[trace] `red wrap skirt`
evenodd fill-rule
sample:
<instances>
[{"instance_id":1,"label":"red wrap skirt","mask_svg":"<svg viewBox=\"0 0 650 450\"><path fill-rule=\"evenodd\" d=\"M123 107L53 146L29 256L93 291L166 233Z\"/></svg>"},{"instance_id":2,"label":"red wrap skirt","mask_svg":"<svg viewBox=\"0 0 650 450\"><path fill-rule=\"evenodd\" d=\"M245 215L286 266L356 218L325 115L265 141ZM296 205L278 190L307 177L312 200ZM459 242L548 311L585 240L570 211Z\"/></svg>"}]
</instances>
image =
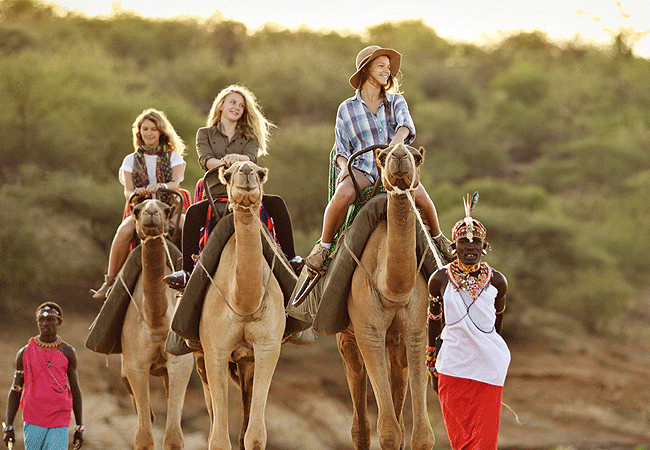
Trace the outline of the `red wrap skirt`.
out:
<instances>
[{"instance_id":1,"label":"red wrap skirt","mask_svg":"<svg viewBox=\"0 0 650 450\"><path fill-rule=\"evenodd\" d=\"M453 450L496 450L497 446L499 424L503 387L489 384L469 379L439 374L438 385L438 394L444 420L451 446Z\"/></svg>"}]
</instances>

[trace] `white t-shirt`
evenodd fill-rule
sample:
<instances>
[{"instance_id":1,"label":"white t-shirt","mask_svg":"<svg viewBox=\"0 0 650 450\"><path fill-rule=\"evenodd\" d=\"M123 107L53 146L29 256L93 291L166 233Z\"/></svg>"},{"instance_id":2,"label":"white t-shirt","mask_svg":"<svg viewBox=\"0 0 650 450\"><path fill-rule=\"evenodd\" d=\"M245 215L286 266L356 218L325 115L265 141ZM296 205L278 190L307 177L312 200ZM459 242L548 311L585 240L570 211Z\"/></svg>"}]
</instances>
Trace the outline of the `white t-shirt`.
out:
<instances>
[{"instance_id":1,"label":"white t-shirt","mask_svg":"<svg viewBox=\"0 0 650 450\"><path fill-rule=\"evenodd\" d=\"M509 350L504 340L496 331L494 326L496 318L495 301L498 291L491 283L481 292L477 300L473 303L470 295L466 291L458 290L451 281L447 285L443 296L444 314L446 323L441 334L443 342L442 346L438 353L435 367L438 372L447 375L474 380L503 387L511 357Z\"/></svg>"},{"instance_id":2,"label":"white t-shirt","mask_svg":"<svg viewBox=\"0 0 650 450\"><path fill-rule=\"evenodd\" d=\"M129 153L124 159L119 171L118 177L121 184L125 187L125 172L131 173L133 172L134 158L134 153ZM157 155L150 155L144 154L149 180L149 184L154 184L158 183L156 176L156 169ZM184 166L186 164L181 155L174 151L171 152L170 165L171 169L181 164ZM182 182L184 178L184 170L183 174L178 182Z\"/></svg>"}]
</instances>

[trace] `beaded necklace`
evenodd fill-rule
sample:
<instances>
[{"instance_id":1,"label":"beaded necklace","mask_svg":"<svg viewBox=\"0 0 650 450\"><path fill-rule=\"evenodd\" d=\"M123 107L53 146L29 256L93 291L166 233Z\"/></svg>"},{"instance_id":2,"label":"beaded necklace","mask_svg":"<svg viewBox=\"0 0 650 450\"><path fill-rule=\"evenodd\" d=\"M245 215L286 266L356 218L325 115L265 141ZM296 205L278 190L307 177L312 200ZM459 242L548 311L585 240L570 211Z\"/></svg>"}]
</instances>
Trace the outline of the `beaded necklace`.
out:
<instances>
[{"instance_id":1,"label":"beaded necklace","mask_svg":"<svg viewBox=\"0 0 650 450\"><path fill-rule=\"evenodd\" d=\"M35 342L39 347L48 349L53 348L57 348L63 341L58 335L56 341L49 343L44 342L40 339L40 335L35 337Z\"/></svg>"},{"instance_id":2,"label":"beaded necklace","mask_svg":"<svg viewBox=\"0 0 650 450\"><path fill-rule=\"evenodd\" d=\"M480 262L472 266L464 265L458 258L449 264L447 272L450 279L456 288L468 292L473 300L477 299L481 292L490 282L492 274L492 269L486 262ZM471 276L472 272L478 272L478 276Z\"/></svg>"}]
</instances>

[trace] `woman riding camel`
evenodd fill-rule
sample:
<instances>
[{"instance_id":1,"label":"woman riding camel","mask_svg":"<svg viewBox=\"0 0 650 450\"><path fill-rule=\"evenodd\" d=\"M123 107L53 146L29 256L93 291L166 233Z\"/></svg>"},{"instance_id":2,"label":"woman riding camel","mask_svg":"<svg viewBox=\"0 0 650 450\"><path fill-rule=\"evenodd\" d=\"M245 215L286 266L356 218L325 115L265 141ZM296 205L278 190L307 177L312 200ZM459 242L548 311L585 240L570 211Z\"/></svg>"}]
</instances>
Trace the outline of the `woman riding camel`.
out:
<instances>
[{"instance_id":1,"label":"woman riding camel","mask_svg":"<svg viewBox=\"0 0 650 450\"><path fill-rule=\"evenodd\" d=\"M267 155L267 144L271 129L274 127L263 115L253 93L243 86L232 85L220 91L213 103L207 121L207 126L199 129L196 138L196 147L200 167L206 171L221 166L229 167L237 161L251 161L256 163L259 156ZM194 267L194 257L200 253L201 228L205 225L209 203L207 199L196 203L189 208L186 215L182 238L183 268L163 278L164 282L174 289L183 290ZM204 188L209 189L216 206L221 214L226 211L227 194L226 187L217 177L213 177Z\"/></svg>"},{"instance_id":2,"label":"woman riding camel","mask_svg":"<svg viewBox=\"0 0 650 450\"><path fill-rule=\"evenodd\" d=\"M399 92L399 83L396 77L400 69L401 55L394 50L377 46L369 46L360 51L356 58L356 71L348 81L356 91L356 95L344 101L338 108L335 129L335 167L338 173L335 192L325 210L321 238L305 260L305 264L314 271L322 273L326 270L325 263L329 255L334 236L344 223L348 208L356 198L356 191L350 176L354 176L359 186L362 190L374 184L379 176L377 167L372 152L366 153L357 158L353 164L353 174L348 173L348 160L352 154L367 147L378 144L394 145L399 143L410 144L415 138L415 128L405 99ZM440 228L435 207L421 183L415 191L415 202L437 246L449 258L448 247L450 242L443 234Z\"/></svg>"},{"instance_id":3,"label":"woman riding camel","mask_svg":"<svg viewBox=\"0 0 650 450\"><path fill-rule=\"evenodd\" d=\"M152 197L160 188L178 190L183 179L186 165L183 158L185 145L172 126L164 112L153 109L147 109L138 116L132 126L133 142L135 151L125 157L119 171L119 181L124 187L124 194L127 201L134 194ZM109 259L108 270L104 283L97 291L91 291L94 298L104 301L129 253L129 246L135 235L135 223L131 215L127 215L119 226L112 242Z\"/></svg>"}]
</instances>

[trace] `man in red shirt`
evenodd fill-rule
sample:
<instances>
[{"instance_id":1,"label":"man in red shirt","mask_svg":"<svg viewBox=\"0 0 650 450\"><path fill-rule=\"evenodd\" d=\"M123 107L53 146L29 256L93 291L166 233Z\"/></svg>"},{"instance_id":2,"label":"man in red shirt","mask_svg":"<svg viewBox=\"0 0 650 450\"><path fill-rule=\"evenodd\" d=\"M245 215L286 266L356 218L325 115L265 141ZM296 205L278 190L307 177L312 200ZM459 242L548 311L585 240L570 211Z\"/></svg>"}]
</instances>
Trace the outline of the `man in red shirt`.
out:
<instances>
[{"instance_id":1,"label":"man in red shirt","mask_svg":"<svg viewBox=\"0 0 650 450\"><path fill-rule=\"evenodd\" d=\"M15 442L15 430L13 423L19 407L23 411L25 450L39 450L43 448L54 450L68 450L68 432L71 419L71 412L74 411L76 423L74 438L74 448L79 449L83 446L82 397L77 374L77 355L75 349L60 338L57 333L58 328L62 322L62 308L54 302L45 302L37 308L36 319L40 334L30 339L28 344L19 351L16 358L16 368L13 385L9 393L7 404L7 422L5 426L3 439L5 443Z\"/></svg>"}]
</instances>

